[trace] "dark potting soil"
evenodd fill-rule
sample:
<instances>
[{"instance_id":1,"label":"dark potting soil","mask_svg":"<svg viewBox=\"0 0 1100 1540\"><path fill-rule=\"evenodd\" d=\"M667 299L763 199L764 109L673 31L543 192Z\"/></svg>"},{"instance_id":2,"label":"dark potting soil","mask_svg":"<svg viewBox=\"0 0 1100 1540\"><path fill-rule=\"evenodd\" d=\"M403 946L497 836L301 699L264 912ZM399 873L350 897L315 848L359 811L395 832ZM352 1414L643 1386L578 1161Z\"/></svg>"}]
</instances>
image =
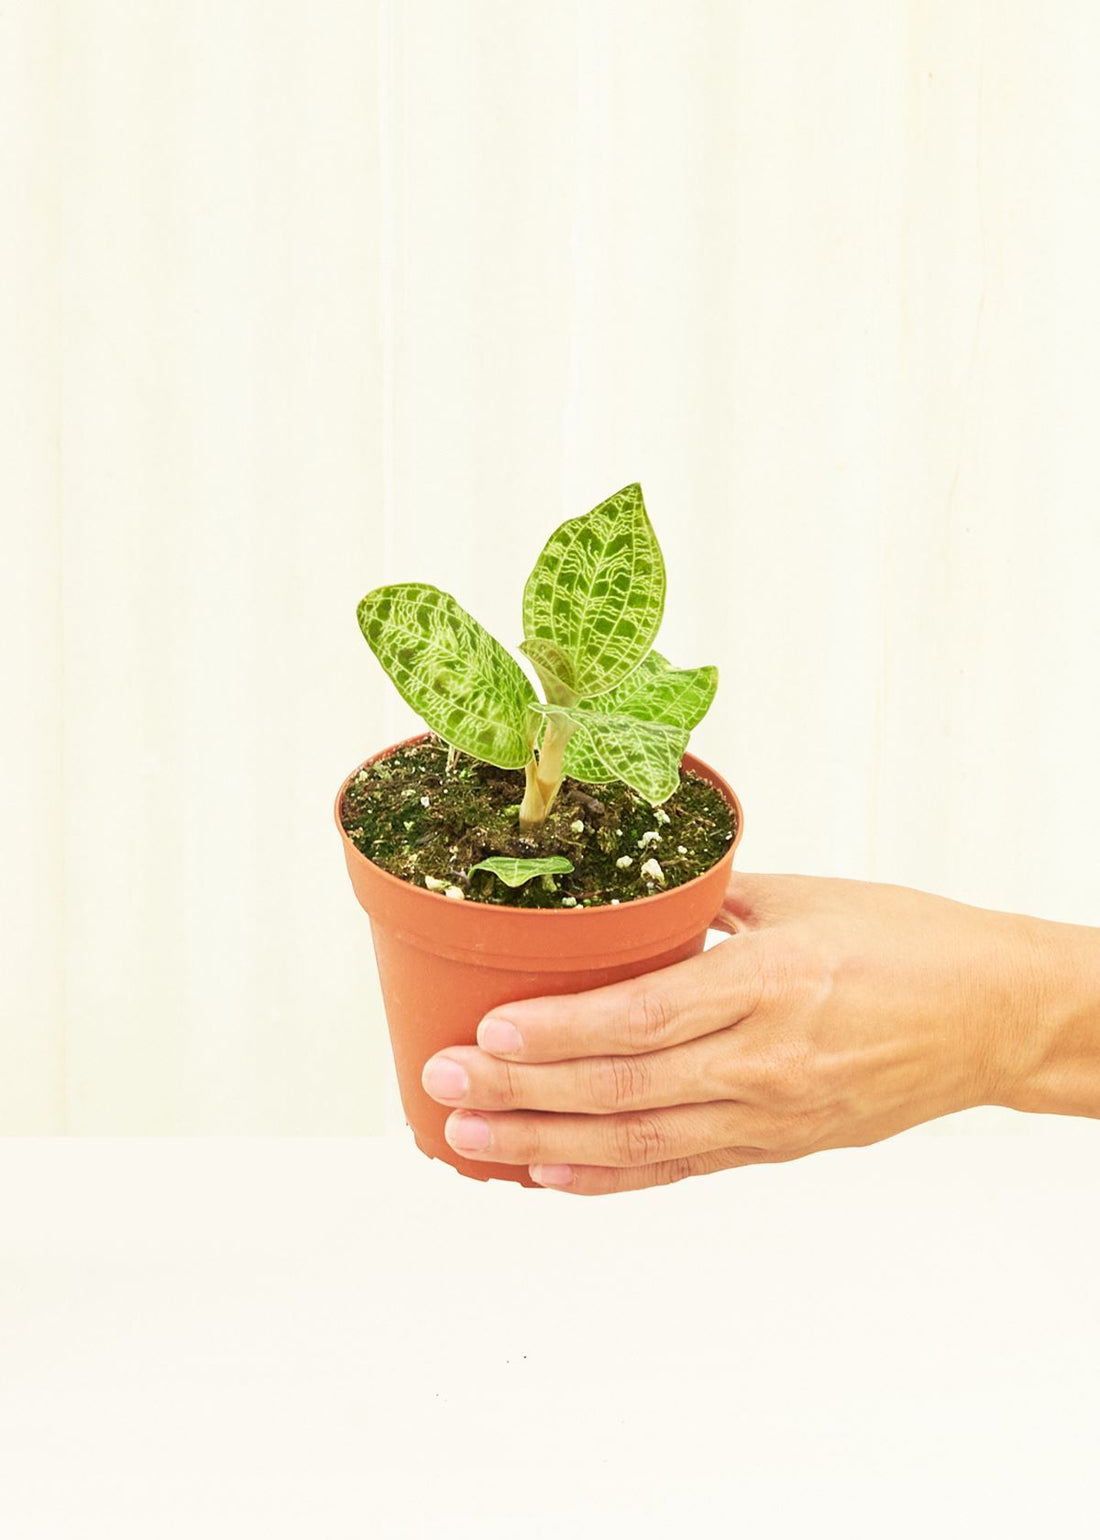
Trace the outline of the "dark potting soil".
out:
<instances>
[{"instance_id":1,"label":"dark potting soil","mask_svg":"<svg viewBox=\"0 0 1100 1540\"><path fill-rule=\"evenodd\" d=\"M528 908L569 908L630 901L679 886L706 871L720 859L736 834L735 815L720 793L694 774L682 774L679 789L658 809L619 783L595 786L565 779L548 820L529 835L519 833L518 809L525 787L524 772L501 770L460 754L449 771L447 746L434 737L397 751L360 770L350 782L341 804L341 821L351 841L371 861L397 877L442 892L445 885L478 902ZM489 856L530 857L561 855L573 862L573 873L533 878L513 890L488 870L469 874L469 868ZM642 869L655 860L661 872Z\"/></svg>"}]
</instances>

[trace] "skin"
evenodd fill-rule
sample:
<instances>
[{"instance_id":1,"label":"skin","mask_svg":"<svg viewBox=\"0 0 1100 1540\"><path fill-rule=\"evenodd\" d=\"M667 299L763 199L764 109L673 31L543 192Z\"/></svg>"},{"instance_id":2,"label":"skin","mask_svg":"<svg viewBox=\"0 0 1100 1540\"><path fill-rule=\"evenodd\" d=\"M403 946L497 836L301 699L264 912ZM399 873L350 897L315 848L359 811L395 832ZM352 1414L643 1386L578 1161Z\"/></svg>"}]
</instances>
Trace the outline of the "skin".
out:
<instances>
[{"instance_id":1,"label":"skin","mask_svg":"<svg viewBox=\"0 0 1100 1540\"><path fill-rule=\"evenodd\" d=\"M826 1149L870 1145L928 1120L982 1104L1100 1118L1100 930L978 908L908 888L847 880L737 874L731 881L718 925L730 939L686 962L588 993L527 1000L497 1008L478 1027L478 1045L455 1045L428 1060L422 1081L430 1096L455 1110L447 1120L447 1141L466 1158L528 1166L535 1181L575 1194L596 1195L654 1186L731 1167L787 1161ZM520 1045L508 1047L503 1023L519 1031Z\"/></svg>"}]
</instances>

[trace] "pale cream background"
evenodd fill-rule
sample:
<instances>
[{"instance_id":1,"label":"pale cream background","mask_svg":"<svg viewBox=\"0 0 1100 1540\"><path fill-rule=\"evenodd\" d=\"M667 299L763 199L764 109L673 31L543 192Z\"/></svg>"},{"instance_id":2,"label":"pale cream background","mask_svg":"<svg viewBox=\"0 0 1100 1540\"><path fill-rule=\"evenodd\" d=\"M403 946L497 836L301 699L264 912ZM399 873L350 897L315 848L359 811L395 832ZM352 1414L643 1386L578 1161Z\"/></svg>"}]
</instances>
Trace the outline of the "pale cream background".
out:
<instances>
[{"instance_id":1,"label":"pale cream background","mask_svg":"<svg viewBox=\"0 0 1100 1540\"><path fill-rule=\"evenodd\" d=\"M12 1133L356 1133L399 1123L365 919L352 901L330 812L338 782L361 757L415 725L358 636L354 603L371 585L408 576L441 583L508 643L515 643L521 580L551 526L640 478L671 569L663 648L681 663L718 662L723 686L693 745L734 781L748 811L742 865L903 881L976 902L1100 924L1098 761L1100 272L1100 17L1083 3L514 3L341 0L26 0L0 10L0 344L3 354L3 683L0 1129Z\"/></svg>"},{"instance_id":2,"label":"pale cream background","mask_svg":"<svg viewBox=\"0 0 1100 1540\"><path fill-rule=\"evenodd\" d=\"M1095 1125L1050 1118L1047 1138L928 1139L919 1130L880 1145L587 1202L501 1183L472 1183L410 1151L407 1139L0 1140L0 1532L14 1540L703 1540L1096 1540L1096 1431L1099 1421Z\"/></svg>"}]
</instances>

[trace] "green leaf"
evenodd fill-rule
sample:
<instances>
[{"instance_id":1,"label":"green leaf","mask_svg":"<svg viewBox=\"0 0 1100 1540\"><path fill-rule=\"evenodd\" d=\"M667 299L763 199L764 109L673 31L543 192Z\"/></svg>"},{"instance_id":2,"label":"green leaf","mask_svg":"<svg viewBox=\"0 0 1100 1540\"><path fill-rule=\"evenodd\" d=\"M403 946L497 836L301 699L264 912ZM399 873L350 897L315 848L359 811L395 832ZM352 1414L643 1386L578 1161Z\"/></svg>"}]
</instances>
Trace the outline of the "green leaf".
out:
<instances>
[{"instance_id":1,"label":"green leaf","mask_svg":"<svg viewBox=\"0 0 1100 1540\"><path fill-rule=\"evenodd\" d=\"M535 665L552 700L562 687L576 699L604 694L626 677L649 651L662 619L665 594L665 571L662 555L644 506L641 487L634 482L583 516L566 521L552 534L539 557L525 587L523 609L525 638L522 649ZM551 678L544 677L543 666L548 666Z\"/></svg>"},{"instance_id":2,"label":"green leaf","mask_svg":"<svg viewBox=\"0 0 1100 1540\"><path fill-rule=\"evenodd\" d=\"M404 699L444 741L476 759L503 768L521 768L531 759L536 722L530 711L536 693L515 659L448 594L428 584L406 583L380 587L362 598L356 612L363 635Z\"/></svg>"},{"instance_id":3,"label":"green leaf","mask_svg":"<svg viewBox=\"0 0 1100 1540\"><path fill-rule=\"evenodd\" d=\"M579 701L578 705L607 714L622 714L644 721L692 730L703 717L712 703L718 684L718 670L711 666L689 669L676 669L659 653L651 651L635 671L610 691L592 700ZM583 730L574 733L567 744L563 762L563 775L585 782L598 784L609 780L609 774L595 751L589 734Z\"/></svg>"},{"instance_id":4,"label":"green leaf","mask_svg":"<svg viewBox=\"0 0 1100 1540\"><path fill-rule=\"evenodd\" d=\"M566 707L536 705L533 710L544 715L560 715L572 722L575 729L566 751L581 737L584 754L593 756L594 763L602 767L596 782L622 781L653 805L659 805L675 792L679 784L679 765L689 737L689 729L658 722L644 722L623 714L607 714L581 705Z\"/></svg>"},{"instance_id":5,"label":"green leaf","mask_svg":"<svg viewBox=\"0 0 1100 1540\"><path fill-rule=\"evenodd\" d=\"M537 858L512 858L498 856L488 858L469 868L469 875L480 870L488 870L511 888L517 888L535 876L574 872L574 866L568 859L561 856L553 856Z\"/></svg>"},{"instance_id":6,"label":"green leaf","mask_svg":"<svg viewBox=\"0 0 1100 1540\"><path fill-rule=\"evenodd\" d=\"M576 691L568 681L572 681L575 673L571 659L552 643L529 638L520 644L520 649L530 660L535 667L550 702L565 705L572 704L578 697Z\"/></svg>"}]
</instances>

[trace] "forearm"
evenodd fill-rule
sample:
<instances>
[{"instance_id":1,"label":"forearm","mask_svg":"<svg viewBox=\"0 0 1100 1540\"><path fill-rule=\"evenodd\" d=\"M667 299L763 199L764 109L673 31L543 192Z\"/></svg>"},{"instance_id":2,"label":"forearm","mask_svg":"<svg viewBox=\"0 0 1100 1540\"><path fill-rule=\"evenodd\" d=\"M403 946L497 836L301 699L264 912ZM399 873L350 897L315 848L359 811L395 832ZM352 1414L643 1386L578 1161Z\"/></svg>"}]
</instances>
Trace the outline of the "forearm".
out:
<instances>
[{"instance_id":1,"label":"forearm","mask_svg":"<svg viewBox=\"0 0 1100 1540\"><path fill-rule=\"evenodd\" d=\"M1002 1100L1016 1110L1100 1118L1100 929L1035 920L1032 924L1034 980L1033 1034L1021 1041L1017 1060L1019 1069Z\"/></svg>"}]
</instances>

